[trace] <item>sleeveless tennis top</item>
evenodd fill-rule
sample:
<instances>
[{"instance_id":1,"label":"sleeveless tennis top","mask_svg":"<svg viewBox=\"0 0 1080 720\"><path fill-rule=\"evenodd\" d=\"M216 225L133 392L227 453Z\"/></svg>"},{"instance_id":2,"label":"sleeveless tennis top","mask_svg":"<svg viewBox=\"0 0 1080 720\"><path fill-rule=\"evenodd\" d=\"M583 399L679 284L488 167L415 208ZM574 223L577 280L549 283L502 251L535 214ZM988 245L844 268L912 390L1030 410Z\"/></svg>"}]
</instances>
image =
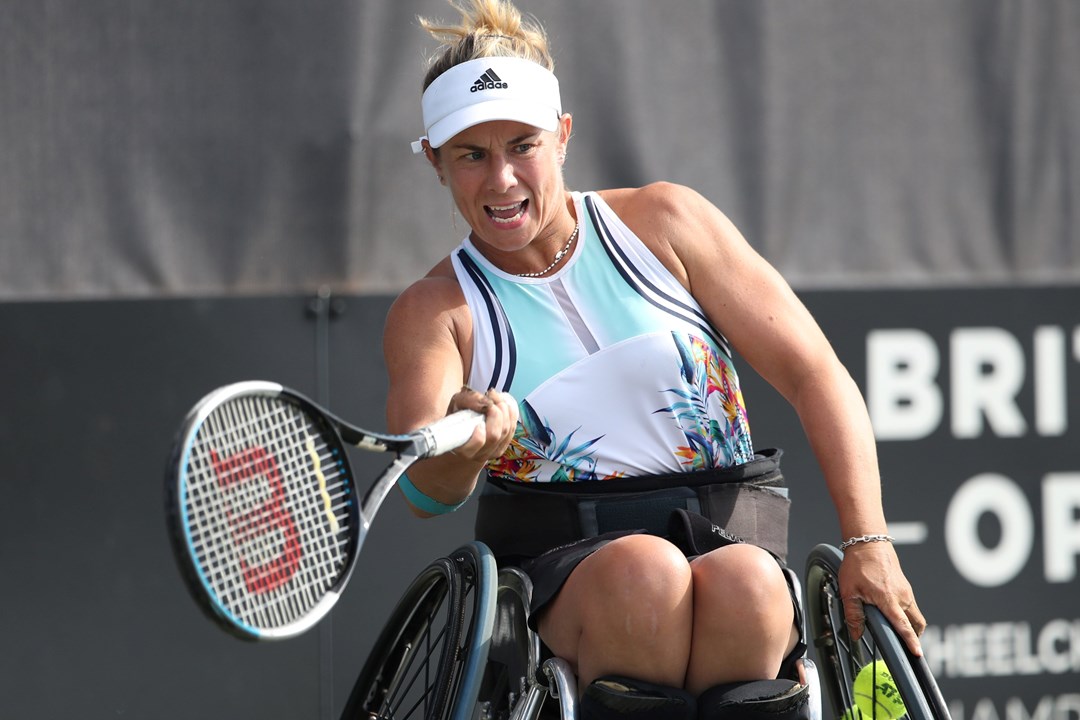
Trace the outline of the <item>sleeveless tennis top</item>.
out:
<instances>
[{"instance_id":1,"label":"sleeveless tennis top","mask_svg":"<svg viewBox=\"0 0 1080 720\"><path fill-rule=\"evenodd\" d=\"M570 256L555 274L542 278L524 278L504 272L488 261L467 238L450 256L472 316L474 344L469 385L482 391L491 387L509 393L519 402L520 418L515 437L505 454L487 465L489 473L508 480L527 482L587 481L733 466L754 458L742 393L726 339L712 326L696 301L596 193L572 193L580 230Z\"/></svg>"}]
</instances>

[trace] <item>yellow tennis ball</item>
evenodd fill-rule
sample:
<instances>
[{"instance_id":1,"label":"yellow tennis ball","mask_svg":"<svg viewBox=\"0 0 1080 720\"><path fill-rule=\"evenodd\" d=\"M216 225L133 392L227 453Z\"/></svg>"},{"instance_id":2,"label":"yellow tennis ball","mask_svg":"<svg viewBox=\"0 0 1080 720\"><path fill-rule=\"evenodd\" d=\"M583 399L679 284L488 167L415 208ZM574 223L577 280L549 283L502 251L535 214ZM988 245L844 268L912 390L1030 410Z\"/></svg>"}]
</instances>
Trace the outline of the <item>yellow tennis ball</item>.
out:
<instances>
[{"instance_id":1,"label":"yellow tennis ball","mask_svg":"<svg viewBox=\"0 0 1080 720\"><path fill-rule=\"evenodd\" d=\"M857 675L853 687L854 700L859 711L866 717L895 720L907 713L906 708L890 673L883 663L876 660L861 669Z\"/></svg>"},{"instance_id":2,"label":"yellow tennis ball","mask_svg":"<svg viewBox=\"0 0 1080 720\"><path fill-rule=\"evenodd\" d=\"M841 717L840 720L863 720L863 717L858 707L853 706L848 708Z\"/></svg>"}]
</instances>

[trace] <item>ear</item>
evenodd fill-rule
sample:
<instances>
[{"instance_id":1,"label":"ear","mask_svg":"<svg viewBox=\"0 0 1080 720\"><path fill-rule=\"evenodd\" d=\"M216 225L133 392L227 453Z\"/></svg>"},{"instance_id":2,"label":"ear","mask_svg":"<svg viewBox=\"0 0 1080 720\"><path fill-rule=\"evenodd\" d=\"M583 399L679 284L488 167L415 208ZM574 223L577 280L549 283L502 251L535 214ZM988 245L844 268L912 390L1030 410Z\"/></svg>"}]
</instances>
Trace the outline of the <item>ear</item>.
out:
<instances>
[{"instance_id":1,"label":"ear","mask_svg":"<svg viewBox=\"0 0 1080 720\"><path fill-rule=\"evenodd\" d=\"M559 153L560 161L565 159L568 143L571 136L572 126L572 115L568 113L564 113L559 120L558 134L559 142Z\"/></svg>"},{"instance_id":2,"label":"ear","mask_svg":"<svg viewBox=\"0 0 1080 720\"><path fill-rule=\"evenodd\" d=\"M424 155L442 181L443 177L439 156L431 146L427 139L422 140Z\"/></svg>"}]
</instances>

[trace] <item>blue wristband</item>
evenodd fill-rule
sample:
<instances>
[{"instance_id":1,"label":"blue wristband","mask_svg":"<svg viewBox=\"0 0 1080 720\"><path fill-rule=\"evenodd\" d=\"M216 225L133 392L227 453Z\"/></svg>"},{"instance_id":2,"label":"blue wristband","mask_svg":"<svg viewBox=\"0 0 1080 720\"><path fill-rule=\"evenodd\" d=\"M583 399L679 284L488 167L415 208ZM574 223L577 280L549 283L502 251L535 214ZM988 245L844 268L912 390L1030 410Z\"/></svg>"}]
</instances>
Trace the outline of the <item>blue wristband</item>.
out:
<instances>
[{"instance_id":1,"label":"blue wristband","mask_svg":"<svg viewBox=\"0 0 1080 720\"><path fill-rule=\"evenodd\" d=\"M433 515L440 515L454 512L468 501L469 495L460 502L454 505L445 504L428 496L415 486L404 473L397 482L408 501L418 509Z\"/></svg>"}]
</instances>

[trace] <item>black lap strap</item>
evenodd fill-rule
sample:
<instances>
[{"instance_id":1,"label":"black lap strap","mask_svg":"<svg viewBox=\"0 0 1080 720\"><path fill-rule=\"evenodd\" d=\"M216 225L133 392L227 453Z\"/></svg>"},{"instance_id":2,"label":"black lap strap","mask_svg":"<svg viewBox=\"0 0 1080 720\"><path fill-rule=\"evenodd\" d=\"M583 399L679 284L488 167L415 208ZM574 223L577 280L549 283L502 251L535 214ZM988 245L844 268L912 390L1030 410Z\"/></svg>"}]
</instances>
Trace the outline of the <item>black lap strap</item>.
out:
<instances>
[{"instance_id":1,"label":"black lap strap","mask_svg":"<svg viewBox=\"0 0 1080 720\"><path fill-rule=\"evenodd\" d=\"M790 680L762 680L716 686L705 691L698 699L698 720L810 720L809 687Z\"/></svg>"},{"instance_id":2,"label":"black lap strap","mask_svg":"<svg viewBox=\"0 0 1080 720\"><path fill-rule=\"evenodd\" d=\"M590 482L562 483L529 483L511 482L489 477L480 498L475 530L477 539L486 543L498 558L533 558L552 548L616 530L640 530L667 537L672 513L679 510L703 516L731 535L767 549L782 559L786 557L789 502L779 466L782 450L770 449L759 452L753 461L731 468Z\"/></svg>"},{"instance_id":3,"label":"black lap strap","mask_svg":"<svg viewBox=\"0 0 1080 720\"><path fill-rule=\"evenodd\" d=\"M589 684L583 692L580 705L580 720L697 720L697 709L695 696L682 689L655 684L618 676L604 676Z\"/></svg>"},{"instance_id":4,"label":"black lap strap","mask_svg":"<svg viewBox=\"0 0 1080 720\"><path fill-rule=\"evenodd\" d=\"M688 556L702 555L724 546L746 542L741 538L734 535L701 515L682 509L677 509L670 514L667 537Z\"/></svg>"}]
</instances>

